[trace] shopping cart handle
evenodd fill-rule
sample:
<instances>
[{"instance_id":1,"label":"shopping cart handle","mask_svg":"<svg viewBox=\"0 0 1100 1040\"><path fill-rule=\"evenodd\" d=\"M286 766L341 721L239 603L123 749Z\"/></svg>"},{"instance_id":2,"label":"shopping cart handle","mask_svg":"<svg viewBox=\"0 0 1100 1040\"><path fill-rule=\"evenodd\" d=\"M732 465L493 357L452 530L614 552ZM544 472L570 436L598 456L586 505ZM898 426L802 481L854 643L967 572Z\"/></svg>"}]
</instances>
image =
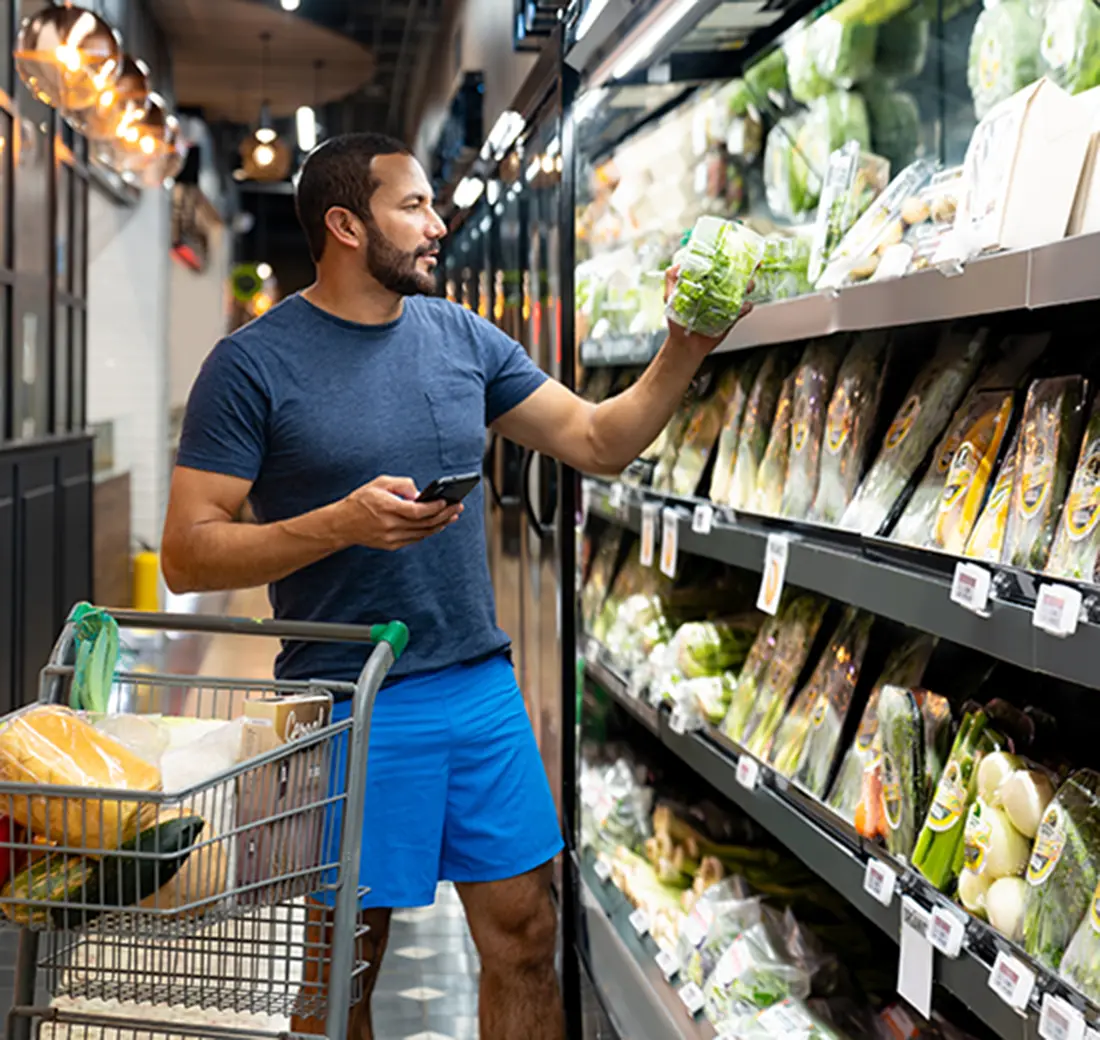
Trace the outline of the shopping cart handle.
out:
<instances>
[{"instance_id":1,"label":"shopping cart handle","mask_svg":"<svg viewBox=\"0 0 1100 1040\"><path fill-rule=\"evenodd\" d=\"M105 608L121 627L168 631L259 636L314 642L359 643L388 643L397 659L404 652L409 640L408 626L399 621L368 625L337 624L270 619L255 619L188 614L153 613Z\"/></svg>"}]
</instances>

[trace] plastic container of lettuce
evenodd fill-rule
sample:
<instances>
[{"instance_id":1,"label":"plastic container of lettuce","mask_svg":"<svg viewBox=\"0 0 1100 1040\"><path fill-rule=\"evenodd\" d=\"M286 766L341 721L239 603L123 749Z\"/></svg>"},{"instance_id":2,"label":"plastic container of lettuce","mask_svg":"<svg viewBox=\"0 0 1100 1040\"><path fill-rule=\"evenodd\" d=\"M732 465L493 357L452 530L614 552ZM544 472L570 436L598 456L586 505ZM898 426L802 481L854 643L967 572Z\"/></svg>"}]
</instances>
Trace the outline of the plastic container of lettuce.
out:
<instances>
[{"instance_id":1,"label":"plastic container of lettuce","mask_svg":"<svg viewBox=\"0 0 1100 1040\"><path fill-rule=\"evenodd\" d=\"M1100 84L1100 8L1091 0L1046 0L1040 42L1040 71L1070 93L1076 94Z\"/></svg>"},{"instance_id":2,"label":"plastic container of lettuce","mask_svg":"<svg viewBox=\"0 0 1100 1040\"><path fill-rule=\"evenodd\" d=\"M1026 0L1004 0L982 11L975 25L969 48L968 81L977 118L981 119L997 104L1005 100L1040 77L1040 38L1042 26L1032 13Z\"/></svg>"},{"instance_id":3,"label":"plastic container of lettuce","mask_svg":"<svg viewBox=\"0 0 1100 1040\"><path fill-rule=\"evenodd\" d=\"M713 337L721 336L735 321L745 300L749 284L764 252L764 238L742 225L711 216L702 216L696 223L686 247L678 253L679 273L666 310L667 317L689 331Z\"/></svg>"}]
</instances>

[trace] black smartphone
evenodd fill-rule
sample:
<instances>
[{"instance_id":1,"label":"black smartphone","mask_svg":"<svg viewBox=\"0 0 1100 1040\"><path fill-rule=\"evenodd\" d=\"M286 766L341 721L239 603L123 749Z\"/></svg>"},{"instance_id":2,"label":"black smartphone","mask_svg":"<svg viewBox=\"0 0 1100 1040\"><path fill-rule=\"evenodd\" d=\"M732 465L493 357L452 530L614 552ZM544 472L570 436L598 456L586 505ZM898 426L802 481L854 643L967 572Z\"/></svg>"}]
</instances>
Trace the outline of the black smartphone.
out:
<instances>
[{"instance_id":1,"label":"black smartphone","mask_svg":"<svg viewBox=\"0 0 1100 1040\"><path fill-rule=\"evenodd\" d=\"M421 491L416 500L420 502L432 502L442 500L452 505L460 502L476 487L480 480L480 473L465 474L445 477L434 480L428 487Z\"/></svg>"}]
</instances>

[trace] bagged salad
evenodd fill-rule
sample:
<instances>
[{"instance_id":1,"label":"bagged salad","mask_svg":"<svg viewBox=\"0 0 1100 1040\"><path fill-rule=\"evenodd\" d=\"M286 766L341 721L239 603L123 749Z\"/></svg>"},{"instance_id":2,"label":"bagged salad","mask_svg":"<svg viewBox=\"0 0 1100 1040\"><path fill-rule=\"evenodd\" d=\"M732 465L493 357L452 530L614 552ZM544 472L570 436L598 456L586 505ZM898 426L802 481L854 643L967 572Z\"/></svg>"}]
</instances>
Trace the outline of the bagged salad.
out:
<instances>
[{"instance_id":1,"label":"bagged salad","mask_svg":"<svg viewBox=\"0 0 1100 1040\"><path fill-rule=\"evenodd\" d=\"M741 428L746 406L756 376L764 359L763 352L755 352L744 361L734 366L734 385L726 406L716 448L715 463L711 480L710 498L717 504L728 501L734 466L736 460Z\"/></svg>"},{"instance_id":2,"label":"bagged salad","mask_svg":"<svg viewBox=\"0 0 1100 1040\"><path fill-rule=\"evenodd\" d=\"M789 452L785 481L782 491L781 512L783 516L798 519L804 518L812 505L818 482L822 436L825 425L826 409L831 398L836 374L843 352L842 344L832 340L815 340L807 346L795 374Z\"/></svg>"},{"instance_id":3,"label":"bagged salad","mask_svg":"<svg viewBox=\"0 0 1100 1040\"><path fill-rule=\"evenodd\" d=\"M868 332L856 336L840 367L825 417L817 485L810 519L834 525L840 521L856 490L862 476L878 411L885 375L889 365L888 333Z\"/></svg>"},{"instance_id":4,"label":"bagged salad","mask_svg":"<svg viewBox=\"0 0 1100 1040\"><path fill-rule=\"evenodd\" d=\"M742 420L736 457L731 477L728 497L725 503L736 508L747 508L752 504L757 482L757 473L763 458L776 409L785 378L789 371L791 360L789 351L771 350L766 353L747 402Z\"/></svg>"},{"instance_id":5,"label":"bagged salad","mask_svg":"<svg viewBox=\"0 0 1100 1040\"><path fill-rule=\"evenodd\" d=\"M754 302L768 302L792 298L811 292L813 287L808 272L810 262L811 244L806 234L796 231L792 234L775 232L765 237L764 251L754 279L754 287L748 298Z\"/></svg>"},{"instance_id":6,"label":"bagged salad","mask_svg":"<svg viewBox=\"0 0 1100 1040\"><path fill-rule=\"evenodd\" d=\"M1100 398L1092 405L1070 487L1059 521L1046 572L1055 576L1079 580L1095 584L1100 583Z\"/></svg>"},{"instance_id":7,"label":"bagged salad","mask_svg":"<svg viewBox=\"0 0 1100 1040\"><path fill-rule=\"evenodd\" d=\"M855 21L841 21L828 12L808 24L804 23L787 34L783 44L790 90L793 97L800 102L809 103L836 87L850 88L873 73L877 33L876 27Z\"/></svg>"},{"instance_id":8,"label":"bagged salad","mask_svg":"<svg viewBox=\"0 0 1100 1040\"><path fill-rule=\"evenodd\" d=\"M783 382L765 452L757 472L755 490L749 510L764 515L777 515L780 511L787 470L791 437L791 422L796 371L792 371Z\"/></svg>"},{"instance_id":9,"label":"bagged salad","mask_svg":"<svg viewBox=\"0 0 1100 1040\"><path fill-rule=\"evenodd\" d=\"M666 310L667 317L689 331L712 337L723 335L738 317L754 273L763 253L763 238L743 225L704 215L696 223L686 247L677 254L679 273Z\"/></svg>"},{"instance_id":10,"label":"bagged salad","mask_svg":"<svg viewBox=\"0 0 1100 1040\"><path fill-rule=\"evenodd\" d=\"M1087 384L1082 376L1035 380L1029 389L1020 427L1020 438L1014 489L1008 517L1003 561L1016 567L1040 571L1045 567L1062 508L1080 438Z\"/></svg>"},{"instance_id":11,"label":"bagged salad","mask_svg":"<svg viewBox=\"0 0 1100 1040\"><path fill-rule=\"evenodd\" d=\"M941 337L935 353L917 377L887 432L879 454L842 517L841 527L865 534L877 533L962 398L975 373L985 349L987 330L981 329L974 333L949 330Z\"/></svg>"},{"instance_id":12,"label":"bagged salad","mask_svg":"<svg viewBox=\"0 0 1100 1040\"><path fill-rule=\"evenodd\" d=\"M760 924L765 914L761 896L748 896L746 886L740 878L727 878L705 891L682 921L679 933L676 952L682 975L688 980L701 987L713 971L719 959L734 939L748 928Z\"/></svg>"}]
</instances>

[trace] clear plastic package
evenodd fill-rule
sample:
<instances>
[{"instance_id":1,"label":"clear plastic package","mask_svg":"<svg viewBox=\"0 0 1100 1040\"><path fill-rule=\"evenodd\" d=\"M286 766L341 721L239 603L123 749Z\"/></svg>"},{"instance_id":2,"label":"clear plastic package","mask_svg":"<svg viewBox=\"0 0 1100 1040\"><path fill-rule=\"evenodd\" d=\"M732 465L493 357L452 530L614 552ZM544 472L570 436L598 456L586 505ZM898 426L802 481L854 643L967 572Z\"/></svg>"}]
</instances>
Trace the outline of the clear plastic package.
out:
<instances>
[{"instance_id":1,"label":"clear plastic package","mask_svg":"<svg viewBox=\"0 0 1100 1040\"><path fill-rule=\"evenodd\" d=\"M1070 93L1077 94L1100 84L1100 8L1091 0L1045 0L1040 45L1041 72Z\"/></svg>"}]
</instances>

